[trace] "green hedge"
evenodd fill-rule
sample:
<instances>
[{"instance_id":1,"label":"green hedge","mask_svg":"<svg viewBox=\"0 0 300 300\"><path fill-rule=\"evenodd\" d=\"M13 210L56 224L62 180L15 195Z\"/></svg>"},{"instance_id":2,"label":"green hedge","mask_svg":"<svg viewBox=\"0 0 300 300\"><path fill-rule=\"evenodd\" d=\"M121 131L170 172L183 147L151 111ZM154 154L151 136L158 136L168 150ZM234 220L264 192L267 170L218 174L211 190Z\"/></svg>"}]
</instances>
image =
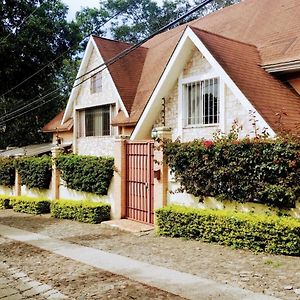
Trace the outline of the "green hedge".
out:
<instances>
[{"instance_id":1,"label":"green hedge","mask_svg":"<svg viewBox=\"0 0 300 300\"><path fill-rule=\"evenodd\" d=\"M41 214L50 213L50 201L46 199L42 198L33 198L25 196L20 196L16 197L10 197L10 204L11 204L14 211L19 212L31 214Z\"/></svg>"},{"instance_id":2,"label":"green hedge","mask_svg":"<svg viewBox=\"0 0 300 300\"><path fill-rule=\"evenodd\" d=\"M12 207L12 205L10 203L10 197L6 195L0 195L0 209L11 209Z\"/></svg>"},{"instance_id":3,"label":"green hedge","mask_svg":"<svg viewBox=\"0 0 300 300\"><path fill-rule=\"evenodd\" d=\"M281 208L295 207L295 202L300 196L300 142L283 140L279 138L275 140L261 139L245 139L238 141L219 140L215 142L198 140L187 143L180 143L179 141L169 142L164 145L166 160L177 181L181 183L181 191L185 191L201 199L207 196L217 197L242 202L258 202Z\"/></svg>"},{"instance_id":4,"label":"green hedge","mask_svg":"<svg viewBox=\"0 0 300 300\"><path fill-rule=\"evenodd\" d=\"M50 184L52 172L52 164L51 157L45 155L41 157L29 157L16 159L15 164L18 171L20 173L22 185L26 185L29 189L34 188L44 189L48 189Z\"/></svg>"},{"instance_id":5,"label":"green hedge","mask_svg":"<svg viewBox=\"0 0 300 300\"><path fill-rule=\"evenodd\" d=\"M262 251L270 253L300 256L300 220L287 217L270 216L247 213L241 213L203 209L199 209L179 206L170 206L159 209L156 211L158 234L164 236L179 237L200 240L207 242L213 242L238 248L244 248L256 251Z\"/></svg>"},{"instance_id":6,"label":"green hedge","mask_svg":"<svg viewBox=\"0 0 300 300\"><path fill-rule=\"evenodd\" d=\"M73 154L74 155L62 155L58 157L57 162L57 166L61 169L62 173L62 177L66 184L68 188L73 189L79 191L89 192L100 195L106 195L113 175L114 169L114 159L109 157L82 156Z\"/></svg>"},{"instance_id":7,"label":"green hedge","mask_svg":"<svg viewBox=\"0 0 300 300\"><path fill-rule=\"evenodd\" d=\"M14 159L10 158L2 157L0 159L0 185L11 186L13 186L15 182L15 174Z\"/></svg>"},{"instance_id":8,"label":"green hedge","mask_svg":"<svg viewBox=\"0 0 300 300\"><path fill-rule=\"evenodd\" d=\"M88 223L92 223L96 224L110 219L110 205L105 203L99 202L84 201L66 200L56 200L51 203L51 215L56 218L66 219L70 219L82 222Z\"/></svg>"}]
</instances>

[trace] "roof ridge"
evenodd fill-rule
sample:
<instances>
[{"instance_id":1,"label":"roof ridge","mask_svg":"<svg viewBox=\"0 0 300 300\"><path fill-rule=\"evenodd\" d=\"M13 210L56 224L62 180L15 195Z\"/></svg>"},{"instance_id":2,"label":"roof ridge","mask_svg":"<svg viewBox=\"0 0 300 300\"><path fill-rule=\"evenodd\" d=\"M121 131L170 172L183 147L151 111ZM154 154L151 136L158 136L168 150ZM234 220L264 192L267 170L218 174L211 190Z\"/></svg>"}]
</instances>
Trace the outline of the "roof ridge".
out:
<instances>
[{"instance_id":1,"label":"roof ridge","mask_svg":"<svg viewBox=\"0 0 300 300\"><path fill-rule=\"evenodd\" d=\"M209 31L196 27L188 25L190 26L187 27L189 27L193 30L205 32L205 33L219 37L236 43L242 44L248 46L253 47L259 52L257 47L256 45L244 42L231 38Z\"/></svg>"},{"instance_id":2,"label":"roof ridge","mask_svg":"<svg viewBox=\"0 0 300 300\"><path fill-rule=\"evenodd\" d=\"M129 46L134 46L134 44L132 43L121 41L108 38L99 36L92 34L91 36L94 38L105 40L112 42L124 44L127 44ZM142 45L138 47L144 47L142 48L148 49L148 47L142 46Z\"/></svg>"}]
</instances>

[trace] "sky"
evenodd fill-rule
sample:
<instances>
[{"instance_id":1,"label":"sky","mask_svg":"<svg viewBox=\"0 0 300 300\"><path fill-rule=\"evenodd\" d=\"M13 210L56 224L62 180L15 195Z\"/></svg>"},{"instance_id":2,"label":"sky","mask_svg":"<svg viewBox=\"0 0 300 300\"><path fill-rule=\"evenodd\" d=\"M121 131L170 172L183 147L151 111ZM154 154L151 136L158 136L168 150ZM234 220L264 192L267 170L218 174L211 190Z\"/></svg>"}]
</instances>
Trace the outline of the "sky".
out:
<instances>
[{"instance_id":1,"label":"sky","mask_svg":"<svg viewBox=\"0 0 300 300\"><path fill-rule=\"evenodd\" d=\"M79 11L81 7L98 7L101 0L61 0L69 7L69 11L68 18L70 20L74 18L76 11ZM162 0L155 0L158 4L162 3Z\"/></svg>"}]
</instances>

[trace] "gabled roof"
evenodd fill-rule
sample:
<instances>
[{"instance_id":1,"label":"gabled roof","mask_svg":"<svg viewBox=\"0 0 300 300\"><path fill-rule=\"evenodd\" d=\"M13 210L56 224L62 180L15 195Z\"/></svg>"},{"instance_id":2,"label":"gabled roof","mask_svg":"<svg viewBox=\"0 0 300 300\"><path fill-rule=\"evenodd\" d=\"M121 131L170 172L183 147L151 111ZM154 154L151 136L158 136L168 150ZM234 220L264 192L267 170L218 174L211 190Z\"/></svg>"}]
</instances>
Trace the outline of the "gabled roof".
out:
<instances>
[{"instance_id":1,"label":"gabled roof","mask_svg":"<svg viewBox=\"0 0 300 300\"><path fill-rule=\"evenodd\" d=\"M110 73L125 106L128 113L130 113L140 79L143 68L144 63L148 49L145 47L139 47L127 55L118 60L113 64L108 66ZM93 38L97 46L104 61L107 61L133 45L128 43L117 41L111 40L104 38L93 36Z\"/></svg>"},{"instance_id":2,"label":"gabled roof","mask_svg":"<svg viewBox=\"0 0 300 300\"><path fill-rule=\"evenodd\" d=\"M237 4L230 6L181 26L158 35L146 42L143 46L148 48L142 71L129 118L119 115L114 120L114 124L135 124L139 119L161 77L170 58L186 26L205 30L225 38L236 40L231 42L227 41L228 47L237 52L237 56L241 54L240 47L252 53L248 60L249 68L258 75L264 78L264 83L273 85L269 92L263 84L258 83L255 87L250 75L235 80L241 89L257 109L275 129L275 116L279 108L289 116L280 121L286 123L286 128L291 128L295 119L299 117L298 106L299 98L291 92L288 86L282 84L276 79L266 74L258 65L270 64L287 61L300 59L300 2L296 0L245 0ZM221 51L214 49L217 60L222 59ZM255 45L256 48L249 46L237 46L238 42ZM238 75L237 70L227 68L234 76ZM239 59L242 68L244 57ZM212 50L211 46L207 40L207 44ZM226 61L231 57L224 57ZM249 77L249 86L246 78ZM249 89L252 84L252 91Z\"/></svg>"},{"instance_id":3,"label":"gabled roof","mask_svg":"<svg viewBox=\"0 0 300 300\"><path fill-rule=\"evenodd\" d=\"M258 51L255 46L244 43L220 36L206 31L191 27L193 31L214 57L242 92L273 130L278 131L295 131L299 125L300 117L300 97L287 86L260 67L261 59Z\"/></svg>"},{"instance_id":4,"label":"gabled roof","mask_svg":"<svg viewBox=\"0 0 300 300\"><path fill-rule=\"evenodd\" d=\"M73 127L73 119L71 118L62 124L62 121L64 114L65 111L63 110L51 120L42 128L42 132L61 132L70 131Z\"/></svg>"}]
</instances>

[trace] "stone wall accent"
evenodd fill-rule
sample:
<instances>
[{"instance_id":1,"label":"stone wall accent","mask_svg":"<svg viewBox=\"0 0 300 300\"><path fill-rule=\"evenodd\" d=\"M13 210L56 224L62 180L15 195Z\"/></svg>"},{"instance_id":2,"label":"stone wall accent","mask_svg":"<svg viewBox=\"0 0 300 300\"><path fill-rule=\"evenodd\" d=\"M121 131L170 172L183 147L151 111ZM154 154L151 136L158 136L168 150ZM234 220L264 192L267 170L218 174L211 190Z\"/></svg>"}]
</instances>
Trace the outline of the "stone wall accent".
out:
<instances>
[{"instance_id":1,"label":"stone wall accent","mask_svg":"<svg viewBox=\"0 0 300 300\"><path fill-rule=\"evenodd\" d=\"M209 126L206 125L202 126L188 126L181 128L183 129L178 128L178 109L179 111L178 103L179 79L178 81L171 90L169 94L166 98L165 106L166 104L165 114L166 126L172 128L172 139L180 138L181 141L185 142L203 138L209 140L213 139L213 134L220 130L220 127L215 125ZM247 135L254 136L254 130L249 112L235 96L232 92L229 87L225 85L224 97L225 96L224 102L225 113L224 118L225 120L224 125L225 133L229 133L232 126L235 121L241 126L240 137L243 137ZM181 75L183 80L184 79L194 76L204 76L210 74L217 74L213 68L198 50L194 49L191 58L186 65ZM161 117L160 115L155 124L156 127L162 126ZM264 128L258 124L259 130L261 133ZM180 136L181 132L183 136Z\"/></svg>"},{"instance_id":2,"label":"stone wall accent","mask_svg":"<svg viewBox=\"0 0 300 300\"><path fill-rule=\"evenodd\" d=\"M105 156L113 156L114 150L114 137L109 136L107 137L95 137L91 136L89 137L82 137L78 139L77 138L77 142L76 147L77 145L76 153L80 155L84 155Z\"/></svg>"}]
</instances>

